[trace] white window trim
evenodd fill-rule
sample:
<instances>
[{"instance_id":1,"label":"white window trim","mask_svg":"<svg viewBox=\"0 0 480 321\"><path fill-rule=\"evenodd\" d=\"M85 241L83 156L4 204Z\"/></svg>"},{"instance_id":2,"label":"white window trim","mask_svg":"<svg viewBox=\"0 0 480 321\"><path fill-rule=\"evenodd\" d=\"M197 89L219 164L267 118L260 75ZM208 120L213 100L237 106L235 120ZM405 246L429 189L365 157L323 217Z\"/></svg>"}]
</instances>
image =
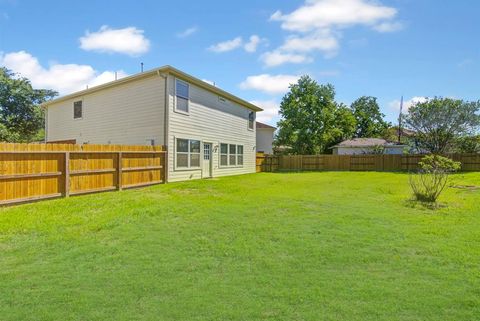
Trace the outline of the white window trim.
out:
<instances>
[{"instance_id":1,"label":"white window trim","mask_svg":"<svg viewBox=\"0 0 480 321\"><path fill-rule=\"evenodd\" d=\"M202 150L203 146L203 142L201 139L193 138L178 137L174 137L174 170L177 171L197 171L202 169L203 152ZM190 163L190 141L194 140L195 141L199 141L200 143L200 159L199 166L193 167L178 167L177 164L177 139L189 140L188 151L188 153L181 152L181 154L187 154L189 155L188 160L189 165Z\"/></svg>"},{"instance_id":2,"label":"white window trim","mask_svg":"<svg viewBox=\"0 0 480 321\"><path fill-rule=\"evenodd\" d=\"M245 163L245 146L244 144L232 143L220 142L219 145L218 164L219 168L225 169L230 168L243 168ZM235 156L236 164L234 165L230 165L230 156L233 154L230 154L230 145L235 145L236 147L236 151ZM243 161L242 165L238 165L238 157L240 154L238 154L238 146L242 146L243 148L243 152L241 155L243 156ZM223 155L227 155L227 161L228 165L222 165L221 162L221 156ZM227 147L227 154L222 154L221 151L221 145L226 143Z\"/></svg>"},{"instance_id":3,"label":"white window trim","mask_svg":"<svg viewBox=\"0 0 480 321\"><path fill-rule=\"evenodd\" d=\"M190 84L178 78L174 78L175 82L174 104L174 112L186 115L190 115ZM188 97L185 97L181 96L182 98L187 99L187 111L185 111L177 109L177 81L182 83L188 86Z\"/></svg>"},{"instance_id":4,"label":"white window trim","mask_svg":"<svg viewBox=\"0 0 480 321\"><path fill-rule=\"evenodd\" d=\"M73 101L72 105L73 113L73 120L75 121L79 120L83 120L84 116L84 102L82 98L81 100L77 100ZM82 103L81 107L82 107L81 109L82 113L82 117L76 118L75 117L75 103L80 101Z\"/></svg>"}]
</instances>

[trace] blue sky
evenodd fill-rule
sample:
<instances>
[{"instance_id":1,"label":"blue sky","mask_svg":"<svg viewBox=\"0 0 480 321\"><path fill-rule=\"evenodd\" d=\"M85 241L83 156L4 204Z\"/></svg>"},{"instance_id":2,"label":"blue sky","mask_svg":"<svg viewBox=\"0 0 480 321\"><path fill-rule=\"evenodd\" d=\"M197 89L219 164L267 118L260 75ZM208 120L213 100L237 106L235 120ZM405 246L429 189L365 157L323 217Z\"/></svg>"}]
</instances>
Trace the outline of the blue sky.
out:
<instances>
[{"instance_id":1,"label":"blue sky","mask_svg":"<svg viewBox=\"0 0 480 321\"><path fill-rule=\"evenodd\" d=\"M383 112L393 121L397 116L398 100L404 94L407 106L421 97L444 96L475 100L479 98L480 80L480 24L478 20L480 1L388 0L214 1L46 1L0 0L0 63L32 80L34 86L56 89L63 94L114 79L115 70L119 77L139 72L142 61L147 69L169 64L202 79L214 82L218 86L266 109L257 119L273 124L278 120L276 111L289 83L302 74L308 74L321 83L332 83L337 91L337 100L348 104L364 94L378 97Z\"/></svg>"}]
</instances>

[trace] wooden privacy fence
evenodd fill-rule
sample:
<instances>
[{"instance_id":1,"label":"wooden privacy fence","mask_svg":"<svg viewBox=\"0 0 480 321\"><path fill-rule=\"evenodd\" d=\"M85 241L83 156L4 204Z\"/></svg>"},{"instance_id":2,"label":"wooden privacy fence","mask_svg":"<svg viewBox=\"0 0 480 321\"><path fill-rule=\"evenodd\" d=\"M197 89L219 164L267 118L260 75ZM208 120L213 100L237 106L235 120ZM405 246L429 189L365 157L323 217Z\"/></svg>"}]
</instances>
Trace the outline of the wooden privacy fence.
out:
<instances>
[{"instance_id":1,"label":"wooden privacy fence","mask_svg":"<svg viewBox=\"0 0 480 321\"><path fill-rule=\"evenodd\" d=\"M133 146L111 145L82 145L60 144L14 144L0 143L0 205L58 197L130 188L162 183L166 181L166 152L163 146Z\"/></svg>"},{"instance_id":2,"label":"wooden privacy fence","mask_svg":"<svg viewBox=\"0 0 480 321\"><path fill-rule=\"evenodd\" d=\"M273 172L278 170L278 162L279 158L276 156L265 154L261 152L260 152L256 154L256 172Z\"/></svg>"},{"instance_id":3,"label":"wooden privacy fence","mask_svg":"<svg viewBox=\"0 0 480 321\"><path fill-rule=\"evenodd\" d=\"M418 169L418 164L425 155L284 155L278 156L257 154L257 172L286 171L303 171L301 170L326 171L409 171ZM446 156L462 163L461 171L480 171L480 154L450 154Z\"/></svg>"}]
</instances>

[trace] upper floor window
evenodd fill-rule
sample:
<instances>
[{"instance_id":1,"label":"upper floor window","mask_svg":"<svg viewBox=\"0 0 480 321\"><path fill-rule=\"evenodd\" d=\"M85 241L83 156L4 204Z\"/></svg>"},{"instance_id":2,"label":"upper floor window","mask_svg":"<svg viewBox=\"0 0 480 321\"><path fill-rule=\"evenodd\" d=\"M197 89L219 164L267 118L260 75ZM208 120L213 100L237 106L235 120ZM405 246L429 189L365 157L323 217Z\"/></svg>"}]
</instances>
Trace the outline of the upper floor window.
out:
<instances>
[{"instance_id":1,"label":"upper floor window","mask_svg":"<svg viewBox=\"0 0 480 321\"><path fill-rule=\"evenodd\" d=\"M81 119L83 116L83 105L82 101L75 101L73 104L73 118L76 119Z\"/></svg>"},{"instance_id":2,"label":"upper floor window","mask_svg":"<svg viewBox=\"0 0 480 321\"><path fill-rule=\"evenodd\" d=\"M248 128L252 130L253 130L254 126L255 118L255 112L251 111L250 111L248 115Z\"/></svg>"},{"instance_id":3,"label":"upper floor window","mask_svg":"<svg viewBox=\"0 0 480 321\"><path fill-rule=\"evenodd\" d=\"M176 103L175 110L187 113L189 112L189 84L177 79L176 82Z\"/></svg>"}]
</instances>

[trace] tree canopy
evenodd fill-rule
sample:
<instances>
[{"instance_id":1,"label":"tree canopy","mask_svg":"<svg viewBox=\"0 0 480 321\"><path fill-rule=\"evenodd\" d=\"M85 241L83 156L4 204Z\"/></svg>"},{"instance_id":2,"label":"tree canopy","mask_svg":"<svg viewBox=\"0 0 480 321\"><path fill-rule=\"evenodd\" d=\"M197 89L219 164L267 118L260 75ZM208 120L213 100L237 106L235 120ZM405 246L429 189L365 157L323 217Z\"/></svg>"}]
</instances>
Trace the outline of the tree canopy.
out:
<instances>
[{"instance_id":1,"label":"tree canopy","mask_svg":"<svg viewBox=\"0 0 480 321\"><path fill-rule=\"evenodd\" d=\"M474 134L478 129L480 125L480 101L474 102L466 102L462 100L437 97L423 102L418 103L410 108L405 118L405 123L407 127L415 132L415 138L418 148L432 153L439 154L450 151L458 138Z\"/></svg>"},{"instance_id":2,"label":"tree canopy","mask_svg":"<svg viewBox=\"0 0 480 321\"><path fill-rule=\"evenodd\" d=\"M369 138L371 137L376 138L385 136L386 132L390 125L389 123L384 120L385 115L381 113L376 97L364 96L359 98L351 104L351 109L356 121L356 127L354 136L358 138Z\"/></svg>"},{"instance_id":3,"label":"tree canopy","mask_svg":"<svg viewBox=\"0 0 480 321\"><path fill-rule=\"evenodd\" d=\"M345 139L352 137L355 130L355 119L348 107L335 101L335 89L331 84L321 85L308 76L302 76L297 83L290 86L290 90L283 98L280 107L280 114L282 117L278 124L278 132L275 144L278 146L287 146L293 154L316 154L328 152L329 147Z\"/></svg>"},{"instance_id":4,"label":"tree canopy","mask_svg":"<svg viewBox=\"0 0 480 321\"><path fill-rule=\"evenodd\" d=\"M16 75L6 68L2 67L0 70L0 141L19 142L29 142L41 132L44 124L43 113L40 104L56 96L57 92L51 90L39 89L34 89L28 79Z\"/></svg>"}]
</instances>

